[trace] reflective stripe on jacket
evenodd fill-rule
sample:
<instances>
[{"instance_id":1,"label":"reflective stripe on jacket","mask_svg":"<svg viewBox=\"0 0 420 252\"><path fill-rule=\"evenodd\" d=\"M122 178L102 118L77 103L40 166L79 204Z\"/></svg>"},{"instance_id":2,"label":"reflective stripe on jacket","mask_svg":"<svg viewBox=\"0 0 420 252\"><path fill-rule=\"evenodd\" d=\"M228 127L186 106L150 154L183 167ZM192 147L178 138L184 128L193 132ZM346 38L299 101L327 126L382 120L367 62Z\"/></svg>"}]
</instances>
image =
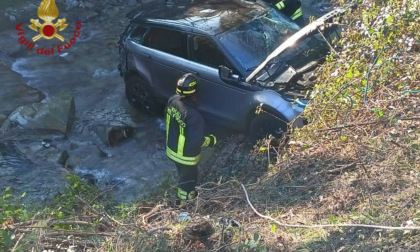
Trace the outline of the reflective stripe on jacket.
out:
<instances>
[{"instance_id":1,"label":"reflective stripe on jacket","mask_svg":"<svg viewBox=\"0 0 420 252\"><path fill-rule=\"evenodd\" d=\"M283 1L274 0L273 3L276 8L283 13L292 19L295 20L300 17L302 17L303 14L301 6L301 2L298 0L281 0Z\"/></svg>"},{"instance_id":2,"label":"reflective stripe on jacket","mask_svg":"<svg viewBox=\"0 0 420 252\"><path fill-rule=\"evenodd\" d=\"M201 147L205 139L204 136L204 121L202 116L192 101L181 97L180 95L176 94L170 98L166 107L166 148L167 156L172 160L178 163L186 165L195 165L199 163L201 156Z\"/></svg>"}]
</instances>

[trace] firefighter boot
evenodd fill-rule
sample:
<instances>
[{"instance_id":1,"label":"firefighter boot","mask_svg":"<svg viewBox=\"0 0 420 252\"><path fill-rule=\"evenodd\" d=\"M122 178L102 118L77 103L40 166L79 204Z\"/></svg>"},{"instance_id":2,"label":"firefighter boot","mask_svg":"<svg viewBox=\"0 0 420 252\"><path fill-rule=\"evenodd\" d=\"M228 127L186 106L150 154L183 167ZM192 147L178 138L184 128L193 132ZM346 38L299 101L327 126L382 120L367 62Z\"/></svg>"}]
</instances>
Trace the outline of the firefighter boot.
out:
<instances>
[{"instance_id":1,"label":"firefighter boot","mask_svg":"<svg viewBox=\"0 0 420 252\"><path fill-rule=\"evenodd\" d=\"M197 195L197 192L194 190L187 192L182 189L178 187L178 191L177 195L178 199L176 201L176 205L179 206L181 205L183 201L188 200L194 199Z\"/></svg>"}]
</instances>

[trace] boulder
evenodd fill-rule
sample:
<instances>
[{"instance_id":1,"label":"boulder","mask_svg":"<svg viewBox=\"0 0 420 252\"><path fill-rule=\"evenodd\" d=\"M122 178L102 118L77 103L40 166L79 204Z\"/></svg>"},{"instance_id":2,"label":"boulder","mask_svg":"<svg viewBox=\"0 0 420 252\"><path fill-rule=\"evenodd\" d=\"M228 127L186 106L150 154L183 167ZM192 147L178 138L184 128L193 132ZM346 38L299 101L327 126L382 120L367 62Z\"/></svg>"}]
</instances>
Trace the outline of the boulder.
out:
<instances>
[{"instance_id":1,"label":"boulder","mask_svg":"<svg viewBox=\"0 0 420 252\"><path fill-rule=\"evenodd\" d=\"M133 135L135 128L130 126L124 125L111 125L98 124L94 125L94 130L97 136L100 138L103 143L109 146L113 146L129 138Z\"/></svg>"},{"instance_id":2,"label":"boulder","mask_svg":"<svg viewBox=\"0 0 420 252\"><path fill-rule=\"evenodd\" d=\"M15 110L8 118L8 127L13 127L14 125L18 125L26 129L34 129L57 130L67 135L69 132L74 121L75 115L75 108L74 97L69 95L62 95L52 98L48 103L35 103L31 105L22 106ZM1 128L4 132L4 127Z\"/></svg>"},{"instance_id":3,"label":"boulder","mask_svg":"<svg viewBox=\"0 0 420 252\"><path fill-rule=\"evenodd\" d=\"M182 232L186 240L198 241L198 240L202 242L206 241L214 232L214 228L213 227L208 220L207 220L203 218L196 218L198 219L194 219L189 223L187 225Z\"/></svg>"},{"instance_id":4,"label":"boulder","mask_svg":"<svg viewBox=\"0 0 420 252\"><path fill-rule=\"evenodd\" d=\"M0 114L7 115L14 111L18 107L38 102L45 98L44 94L40 91L24 84L21 77L16 73L11 70L7 65L0 64L0 75L2 79L2 88L0 94ZM0 61L2 60L0 57Z\"/></svg>"},{"instance_id":5,"label":"boulder","mask_svg":"<svg viewBox=\"0 0 420 252\"><path fill-rule=\"evenodd\" d=\"M51 200L56 193L64 189L66 185L65 180L65 176L68 171L55 162L60 153L60 149L56 148L56 145L61 139L59 135L57 139L51 140L51 144L48 148L43 145L39 138L44 136L35 132L31 132L34 134L10 135L7 138L11 140L0 139L0 178L0 188L11 187L17 196L25 192L28 196L23 199L24 203L40 203L46 200Z\"/></svg>"}]
</instances>

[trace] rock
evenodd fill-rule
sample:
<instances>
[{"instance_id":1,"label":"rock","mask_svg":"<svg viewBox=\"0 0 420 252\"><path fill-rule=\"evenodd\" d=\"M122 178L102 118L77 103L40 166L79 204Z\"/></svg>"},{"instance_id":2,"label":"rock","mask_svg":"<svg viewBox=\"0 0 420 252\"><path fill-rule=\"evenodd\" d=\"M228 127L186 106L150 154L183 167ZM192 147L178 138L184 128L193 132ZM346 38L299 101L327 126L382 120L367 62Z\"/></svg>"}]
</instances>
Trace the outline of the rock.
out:
<instances>
[{"instance_id":1,"label":"rock","mask_svg":"<svg viewBox=\"0 0 420 252\"><path fill-rule=\"evenodd\" d=\"M125 3L129 6L136 6L137 5L137 1L135 0L125 0Z\"/></svg>"},{"instance_id":2,"label":"rock","mask_svg":"<svg viewBox=\"0 0 420 252\"><path fill-rule=\"evenodd\" d=\"M92 77L95 78L118 76L118 70L116 69L112 70L100 69L96 69ZM115 41L114 43L116 44Z\"/></svg>"},{"instance_id":3,"label":"rock","mask_svg":"<svg viewBox=\"0 0 420 252\"><path fill-rule=\"evenodd\" d=\"M8 119L12 126L16 124L26 129L39 129L56 130L66 134L70 131L72 125L75 117L75 105L73 96L66 95L62 95L52 99L47 103L33 103L35 104L20 107L11 114Z\"/></svg>"},{"instance_id":4,"label":"rock","mask_svg":"<svg viewBox=\"0 0 420 252\"><path fill-rule=\"evenodd\" d=\"M57 162L62 165L65 166L67 161L69 157L68 151L66 150L64 150L61 155Z\"/></svg>"},{"instance_id":5,"label":"rock","mask_svg":"<svg viewBox=\"0 0 420 252\"><path fill-rule=\"evenodd\" d=\"M178 221L180 222L189 221L191 220L191 217L188 212L181 212L178 217Z\"/></svg>"},{"instance_id":6,"label":"rock","mask_svg":"<svg viewBox=\"0 0 420 252\"><path fill-rule=\"evenodd\" d=\"M2 80L2 88L0 94L0 114L8 115L12 112L18 107L38 102L45 98L44 94L38 90L28 86L23 83L22 79L19 75L12 71L6 66L0 65L0 73ZM0 118L0 121L4 121L4 118Z\"/></svg>"},{"instance_id":7,"label":"rock","mask_svg":"<svg viewBox=\"0 0 420 252\"><path fill-rule=\"evenodd\" d=\"M1 126L3 123L7 118L7 116L3 114L0 113L0 129L1 127Z\"/></svg>"},{"instance_id":8,"label":"rock","mask_svg":"<svg viewBox=\"0 0 420 252\"><path fill-rule=\"evenodd\" d=\"M100 152L100 156L103 157L108 157L106 158L112 157L112 153L108 150L105 150L107 149L101 147L97 147Z\"/></svg>"},{"instance_id":9,"label":"rock","mask_svg":"<svg viewBox=\"0 0 420 252\"><path fill-rule=\"evenodd\" d=\"M120 125L116 126L108 125L97 124L99 125L95 125L94 130L97 135L101 140L104 143L109 146L114 146L119 143L129 138L133 135L134 131L134 128L130 126Z\"/></svg>"},{"instance_id":10,"label":"rock","mask_svg":"<svg viewBox=\"0 0 420 252\"><path fill-rule=\"evenodd\" d=\"M28 196L22 200L29 202L29 201L39 203L42 201L53 198L56 193L65 187L64 176L67 171L49 160L55 160L60 151L51 145L51 148L44 148L39 139L26 138L31 136L23 134L23 139L3 140L0 143L0 178L0 188L11 187L15 190L17 195L26 192ZM36 138L35 133L32 137ZM21 138L20 135L15 137Z\"/></svg>"},{"instance_id":11,"label":"rock","mask_svg":"<svg viewBox=\"0 0 420 252\"><path fill-rule=\"evenodd\" d=\"M185 237L185 239L189 240L198 241L198 240L203 242L204 241L208 239L214 232L214 228L212 226L209 222L209 221L203 218L199 218L197 219L193 219L185 228L182 232Z\"/></svg>"}]
</instances>

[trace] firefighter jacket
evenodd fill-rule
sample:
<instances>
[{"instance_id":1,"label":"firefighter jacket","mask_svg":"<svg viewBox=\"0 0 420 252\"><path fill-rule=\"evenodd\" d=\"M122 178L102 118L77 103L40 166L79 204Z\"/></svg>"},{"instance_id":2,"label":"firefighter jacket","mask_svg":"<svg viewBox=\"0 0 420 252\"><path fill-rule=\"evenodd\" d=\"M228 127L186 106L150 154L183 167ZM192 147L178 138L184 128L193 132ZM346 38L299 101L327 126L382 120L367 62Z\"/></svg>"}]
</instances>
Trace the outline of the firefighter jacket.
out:
<instances>
[{"instance_id":1,"label":"firefighter jacket","mask_svg":"<svg viewBox=\"0 0 420 252\"><path fill-rule=\"evenodd\" d=\"M295 20L301 17L302 17L302 13L301 2L298 0L280 0L282 1L277 0L273 0L272 2L277 9L282 12L293 20Z\"/></svg>"},{"instance_id":2,"label":"firefighter jacket","mask_svg":"<svg viewBox=\"0 0 420 252\"><path fill-rule=\"evenodd\" d=\"M166 148L167 156L172 160L178 163L186 165L196 165L199 163L201 156L201 147L204 147L210 143L204 136L204 121L202 116L198 110L197 107L191 100L182 98L178 93L170 98L166 107Z\"/></svg>"}]
</instances>

